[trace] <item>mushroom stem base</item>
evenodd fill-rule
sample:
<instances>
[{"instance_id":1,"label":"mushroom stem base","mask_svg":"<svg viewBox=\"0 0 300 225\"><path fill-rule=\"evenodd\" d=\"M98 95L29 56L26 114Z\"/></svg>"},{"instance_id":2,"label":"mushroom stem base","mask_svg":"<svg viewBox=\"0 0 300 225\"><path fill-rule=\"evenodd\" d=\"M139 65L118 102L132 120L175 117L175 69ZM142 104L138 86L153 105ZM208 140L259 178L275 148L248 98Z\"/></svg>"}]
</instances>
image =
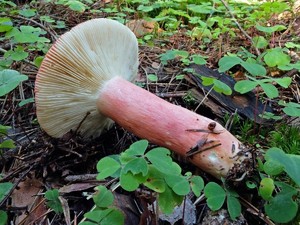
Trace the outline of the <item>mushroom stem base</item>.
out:
<instances>
[{"instance_id":1,"label":"mushroom stem base","mask_svg":"<svg viewBox=\"0 0 300 225\"><path fill-rule=\"evenodd\" d=\"M243 150L241 143L229 132L218 123L184 108L170 103L143 89L119 77L115 77L104 84L98 99L97 104L98 110L104 115L110 118L127 130L133 133L139 137L147 140L160 146L163 146L186 158L188 152L194 151L197 152L190 157L187 157L191 162L203 170L218 178L226 176L234 164L240 163L247 157L238 153ZM215 128L211 128L215 124Z\"/></svg>"}]
</instances>

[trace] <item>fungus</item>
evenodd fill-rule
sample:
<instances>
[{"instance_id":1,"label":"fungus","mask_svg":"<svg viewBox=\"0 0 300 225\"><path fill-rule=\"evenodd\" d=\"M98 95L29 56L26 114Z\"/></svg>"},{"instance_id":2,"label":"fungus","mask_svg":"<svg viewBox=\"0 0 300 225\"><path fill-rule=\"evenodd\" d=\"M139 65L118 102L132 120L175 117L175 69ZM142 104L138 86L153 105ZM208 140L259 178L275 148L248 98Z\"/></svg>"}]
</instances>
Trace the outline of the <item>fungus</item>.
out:
<instances>
[{"instance_id":1,"label":"fungus","mask_svg":"<svg viewBox=\"0 0 300 225\"><path fill-rule=\"evenodd\" d=\"M71 130L78 130L83 137L98 136L104 129L108 129L114 121L130 132L153 143L167 148L189 158L191 162L203 170L219 178L227 176L230 169L249 157L238 153L243 150L241 143L218 123L184 108L170 103L143 89L132 83L136 76L138 68L138 44L136 38L129 28L115 21L108 19L93 19L78 25L60 37L46 55L38 72L35 85L37 117L42 128L50 135L57 138L61 137Z\"/></svg>"}]
</instances>

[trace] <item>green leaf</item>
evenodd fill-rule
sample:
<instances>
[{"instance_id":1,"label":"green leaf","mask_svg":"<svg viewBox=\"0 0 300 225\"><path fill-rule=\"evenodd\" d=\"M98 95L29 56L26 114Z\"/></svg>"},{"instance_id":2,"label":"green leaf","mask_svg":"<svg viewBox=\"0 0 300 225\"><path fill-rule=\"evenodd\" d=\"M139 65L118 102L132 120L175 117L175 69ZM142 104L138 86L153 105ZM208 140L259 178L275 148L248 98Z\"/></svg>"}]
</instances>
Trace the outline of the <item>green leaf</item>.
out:
<instances>
[{"instance_id":1,"label":"green leaf","mask_svg":"<svg viewBox=\"0 0 300 225\"><path fill-rule=\"evenodd\" d=\"M49 190L45 192L45 197L47 200L47 206L55 211L55 213L59 214L63 212L63 209L61 203L59 199L59 193L57 189L52 189L54 190Z\"/></svg>"},{"instance_id":2,"label":"green leaf","mask_svg":"<svg viewBox=\"0 0 300 225\"><path fill-rule=\"evenodd\" d=\"M166 187L166 183L164 179L164 174L162 173L158 170L152 165L150 166L149 167L149 175L147 179L144 183L145 186L154 191L160 193L164 192Z\"/></svg>"},{"instance_id":3,"label":"green leaf","mask_svg":"<svg viewBox=\"0 0 300 225\"><path fill-rule=\"evenodd\" d=\"M167 62L167 61L175 59L176 57L187 58L189 55L190 54L186 51L180 50L176 50L176 49L174 50L169 50L164 53L160 55L160 59L163 64L166 64Z\"/></svg>"},{"instance_id":4,"label":"green leaf","mask_svg":"<svg viewBox=\"0 0 300 225\"><path fill-rule=\"evenodd\" d=\"M36 12L36 9L28 9L24 8L26 9L19 10L19 14L23 16L28 18L31 17L35 16Z\"/></svg>"},{"instance_id":5,"label":"green leaf","mask_svg":"<svg viewBox=\"0 0 300 225\"><path fill-rule=\"evenodd\" d=\"M1 19L0 17L0 32L4 32L9 31L13 28L13 24L10 18L6 17L2 17Z\"/></svg>"},{"instance_id":6,"label":"green leaf","mask_svg":"<svg viewBox=\"0 0 300 225\"><path fill-rule=\"evenodd\" d=\"M251 75L256 76L262 76L266 75L266 71L265 67L264 67L261 65L256 63L242 62L241 63L241 64Z\"/></svg>"},{"instance_id":7,"label":"green leaf","mask_svg":"<svg viewBox=\"0 0 300 225\"><path fill-rule=\"evenodd\" d=\"M281 86L285 88L288 88L292 81L293 80L289 77L282 77L284 78L280 78L274 79L275 82Z\"/></svg>"},{"instance_id":8,"label":"green leaf","mask_svg":"<svg viewBox=\"0 0 300 225\"><path fill-rule=\"evenodd\" d=\"M291 42L286 42L285 45L285 47L290 48L295 48L300 49L300 44L298 44Z\"/></svg>"},{"instance_id":9,"label":"green leaf","mask_svg":"<svg viewBox=\"0 0 300 225\"><path fill-rule=\"evenodd\" d=\"M288 64L290 64L290 60L291 60L290 56L283 52L283 50L279 48L274 48L276 49L271 49L265 54L264 59L265 63L270 67L280 66L284 66Z\"/></svg>"},{"instance_id":10,"label":"green leaf","mask_svg":"<svg viewBox=\"0 0 300 225\"><path fill-rule=\"evenodd\" d=\"M168 174L177 175L181 173L181 169L179 165L173 162L171 157L170 156L170 152L168 149L160 147L150 150L146 155L145 155L148 159L157 169L163 173Z\"/></svg>"},{"instance_id":11,"label":"green leaf","mask_svg":"<svg viewBox=\"0 0 300 225\"><path fill-rule=\"evenodd\" d=\"M41 30L41 28L36 28L31 26L27 26L21 25L19 30L16 28L14 28L5 34L7 38L14 37L14 41L18 43L35 43L39 41L42 42L50 42L50 40L46 38L42 37L39 36L42 34L46 34L46 31Z\"/></svg>"},{"instance_id":12,"label":"green leaf","mask_svg":"<svg viewBox=\"0 0 300 225\"><path fill-rule=\"evenodd\" d=\"M95 222L87 221L82 221L84 222L80 222L79 225L95 225Z\"/></svg>"},{"instance_id":13,"label":"green leaf","mask_svg":"<svg viewBox=\"0 0 300 225\"><path fill-rule=\"evenodd\" d=\"M130 172L126 173L121 173L120 178L120 184L123 189L127 191L132 191L136 190L139 186L139 184L140 184L138 179Z\"/></svg>"},{"instance_id":14,"label":"green leaf","mask_svg":"<svg viewBox=\"0 0 300 225\"><path fill-rule=\"evenodd\" d=\"M295 195L296 197L298 190L282 182L276 182L276 186L280 187L280 192L267 203L264 207L267 215L274 221L278 223L285 223L289 222L296 216L298 209L298 205L293 199Z\"/></svg>"},{"instance_id":15,"label":"green leaf","mask_svg":"<svg viewBox=\"0 0 300 225\"><path fill-rule=\"evenodd\" d=\"M263 170L269 175L274 176L278 175L284 171L284 166L280 163L276 161L272 160L269 160L265 162L263 166Z\"/></svg>"},{"instance_id":16,"label":"green leaf","mask_svg":"<svg viewBox=\"0 0 300 225\"><path fill-rule=\"evenodd\" d=\"M153 74L149 74L148 76L147 74L147 77L150 81L155 82L159 81L158 80L158 79L157 75Z\"/></svg>"},{"instance_id":17,"label":"green leaf","mask_svg":"<svg viewBox=\"0 0 300 225\"><path fill-rule=\"evenodd\" d=\"M8 126L4 126L0 124L0 134L2 134L7 135L7 131L12 127Z\"/></svg>"},{"instance_id":18,"label":"green leaf","mask_svg":"<svg viewBox=\"0 0 300 225\"><path fill-rule=\"evenodd\" d=\"M29 99L25 99L21 101L21 102L17 105L21 107L29 103L33 103L35 101L34 98L27 98Z\"/></svg>"},{"instance_id":19,"label":"green leaf","mask_svg":"<svg viewBox=\"0 0 300 225\"><path fill-rule=\"evenodd\" d=\"M114 209L112 208L108 208L110 209L106 209L102 210L98 209L85 213L84 216L86 218L97 223L97 224L101 224L100 223L103 219L104 218L108 216Z\"/></svg>"},{"instance_id":20,"label":"green leaf","mask_svg":"<svg viewBox=\"0 0 300 225\"><path fill-rule=\"evenodd\" d=\"M205 186L204 191L204 193L207 199L207 204L210 209L214 211L219 210L222 206L224 203L226 196L226 194L224 190L221 186L214 182L210 182Z\"/></svg>"},{"instance_id":21,"label":"green leaf","mask_svg":"<svg viewBox=\"0 0 300 225\"><path fill-rule=\"evenodd\" d=\"M268 46L268 41L262 36L255 36L254 38L253 36L253 41L254 45L253 43L254 47L255 47L260 49L265 48Z\"/></svg>"},{"instance_id":22,"label":"green leaf","mask_svg":"<svg viewBox=\"0 0 300 225\"><path fill-rule=\"evenodd\" d=\"M44 58L43 56L39 56L35 58L34 61L34 65L39 68L40 67L42 62Z\"/></svg>"},{"instance_id":23,"label":"green leaf","mask_svg":"<svg viewBox=\"0 0 300 225\"><path fill-rule=\"evenodd\" d=\"M137 9L137 10L145 12L150 12L155 9L154 8L153 6L152 6L139 5Z\"/></svg>"},{"instance_id":24,"label":"green leaf","mask_svg":"<svg viewBox=\"0 0 300 225\"><path fill-rule=\"evenodd\" d=\"M191 58L192 56L192 60L195 64L200 65L205 65L206 64L206 60L200 55L192 55Z\"/></svg>"},{"instance_id":25,"label":"green leaf","mask_svg":"<svg viewBox=\"0 0 300 225\"><path fill-rule=\"evenodd\" d=\"M237 65L243 62L243 60L236 56L225 56L221 58L218 63L219 67L218 71L220 72L224 72L229 70L236 65Z\"/></svg>"},{"instance_id":26,"label":"green leaf","mask_svg":"<svg viewBox=\"0 0 300 225\"><path fill-rule=\"evenodd\" d=\"M272 197L273 192L275 188L274 181L272 178L264 178L260 181L259 192L261 196L264 200L270 200Z\"/></svg>"},{"instance_id":27,"label":"green leaf","mask_svg":"<svg viewBox=\"0 0 300 225\"><path fill-rule=\"evenodd\" d=\"M113 209L108 215L103 218L100 224L103 225L123 225L125 220L125 217L123 213L116 209Z\"/></svg>"},{"instance_id":28,"label":"green leaf","mask_svg":"<svg viewBox=\"0 0 300 225\"><path fill-rule=\"evenodd\" d=\"M291 102L290 102L284 107L286 108L283 108L284 113L285 113L290 116L299 117L300 115L300 104Z\"/></svg>"},{"instance_id":29,"label":"green leaf","mask_svg":"<svg viewBox=\"0 0 300 225\"><path fill-rule=\"evenodd\" d=\"M256 25L256 28L260 31L267 33L272 33L276 31L279 31L287 29L284 25L277 25L270 27L265 27L260 25Z\"/></svg>"},{"instance_id":30,"label":"green leaf","mask_svg":"<svg viewBox=\"0 0 300 225\"><path fill-rule=\"evenodd\" d=\"M190 188L189 183L185 177L181 175L167 175L165 178L165 180L166 182L177 195L186 195L190 192Z\"/></svg>"},{"instance_id":31,"label":"green leaf","mask_svg":"<svg viewBox=\"0 0 300 225\"><path fill-rule=\"evenodd\" d=\"M246 185L249 189L253 189L257 187L256 183L252 181L246 181Z\"/></svg>"},{"instance_id":32,"label":"green leaf","mask_svg":"<svg viewBox=\"0 0 300 225\"><path fill-rule=\"evenodd\" d=\"M236 83L234 87L234 90L242 94L244 94L253 90L258 84L256 81L246 80L242 80L237 82Z\"/></svg>"},{"instance_id":33,"label":"green leaf","mask_svg":"<svg viewBox=\"0 0 300 225\"><path fill-rule=\"evenodd\" d=\"M3 182L5 183L0 183L0 202L4 199L9 192L13 186L13 184L9 182Z\"/></svg>"},{"instance_id":34,"label":"green leaf","mask_svg":"<svg viewBox=\"0 0 300 225\"><path fill-rule=\"evenodd\" d=\"M0 210L0 225L6 225L7 224L8 216L6 212L2 210Z\"/></svg>"},{"instance_id":35,"label":"green leaf","mask_svg":"<svg viewBox=\"0 0 300 225\"><path fill-rule=\"evenodd\" d=\"M149 143L148 142L147 140L141 140L137 141L130 145L129 149L128 149L124 152L130 156L139 156L144 155Z\"/></svg>"},{"instance_id":36,"label":"green leaf","mask_svg":"<svg viewBox=\"0 0 300 225\"><path fill-rule=\"evenodd\" d=\"M13 140L4 140L4 141L0 143L0 149L3 148L12 149L16 148L16 147Z\"/></svg>"},{"instance_id":37,"label":"green leaf","mask_svg":"<svg viewBox=\"0 0 300 225\"><path fill-rule=\"evenodd\" d=\"M227 208L231 219L234 220L241 215L241 205L238 199L235 197L231 195L228 195L227 198Z\"/></svg>"},{"instance_id":38,"label":"green leaf","mask_svg":"<svg viewBox=\"0 0 300 225\"><path fill-rule=\"evenodd\" d=\"M69 0L71 1L68 1L66 5L68 5L70 9L74 11L83 13L86 10L87 6L83 3L79 1L73 0Z\"/></svg>"},{"instance_id":39,"label":"green leaf","mask_svg":"<svg viewBox=\"0 0 300 225\"><path fill-rule=\"evenodd\" d=\"M114 198L112 192L107 189L106 187L102 186L98 186L97 188L98 192L94 195L93 196L94 203L100 208L104 208L109 206L112 205Z\"/></svg>"},{"instance_id":40,"label":"green leaf","mask_svg":"<svg viewBox=\"0 0 300 225\"><path fill-rule=\"evenodd\" d=\"M122 170L123 173L126 173L130 171L133 175L137 174L142 173L143 176L146 176L148 172L148 165L145 159L143 158L135 158L127 163Z\"/></svg>"},{"instance_id":41,"label":"green leaf","mask_svg":"<svg viewBox=\"0 0 300 225\"><path fill-rule=\"evenodd\" d=\"M104 179L114 174L121 166L119 162L118 162L114 159L108 156L103 158L97 163L97 171L100 173L97 175L97 179L100 180Z\"/></svg>"},{"instance_id":42,"label":"green leaf","mask_svg":"<svg viewBox=\"0 0 300 225\"><path fill-rule=\"evenodd\" d=\"M188 6L187 4L187 9L193 12L194 13L205 14L209 14L214 12L212 11L216 11L215 10L211 5L207 5L203 4L199 5L193 4L189 4Z\"/></svg>"},{"instance_id":43,"label":"green leaf","mask_svg":"<svg viewBox=\"0 0 300 225\"><path fill-rule=\"evenodd\" d=\"M164 192L158 194L158 204L162 212L166 214L169 214L173 212L175 206L177 206L181 204L183 200L183 196L180 196L176 194L175 193L172 189L167 186Z\"/></svg>"},{"instance_id":44,"label":"green leaf","mask_svg":"<svg viewBox=\"0 0 300 225\"><path fill-rule=\"evenodd\" d=\"M226 95L230 95L232 94L232 90L231 89L228 85L221 81L217 79L214 79L214 90L219 93L222 93Z\"/></svg>"},{"instance_id":45,"label":"green leaf","mask_svg":"<svg viewBox=\"0 0 300 225\"><path fill-rule=\"evenodd\" d=\"M40 20L43 21L47 22L48 23L52 23L56 21L49 16L47 15L43 15L45 16L40 16Z\"/></svg>"},{"instance_id":46,"label":"green leaf","mask_svg":"<svg viewBox=\"0 0 300 225\"><path fill-rule=\"evenodd\" d=\"M284 171L291 177L298 186L300 186L300 172L299 174L300 168L300 155L288 154L284 153L281 149L277 148L271 148L266 152L265 156L265 160L268 162L269 161L273 161L280 164L284 167Z\"/></svg>"},{"instance_id":47,"label":"green leaf","mask_svg":"<svg viewBox=\"0 0 300 225\"><path fill-rule=\"evenodd\" d=\"M193 176L190 181L191 188L196 197L199 197L204 187L204 182L202 178L203 177L197 176Z\"/></svg>"},{"instance_id":48,"label":"green leaf","mask_svg":"<svg viewBox=\"0 0 300 225\"><path fill-rule=\"evenodd\" d=\"M0 71L0 97L3 96L8 93L14 89L23 81L27 80L28 78L27 76L20 74L18 71L7 69Z\"/></svg>"},{"instance_id":49,"label":"green leaf","mask_svg":"<svg viewBox=\"0 0 300 225\"><path fill-rule=\"evenodd\" d=\"M278 89L272 84L271 83L267 83L259 82L260 87L261 86L268 98L272 99L278 97L279 95Z\"/></svg>"},{"instance_id":50,"label":"green leaf","mask_svg":"<svg viewBox=\"0 0 300 225\"><path fill-rule=\"evenodd\" d=\"M16 61L20 61L28 57L29 53L24 51L24 48L22 46L18 46L12 50L7 51L4 55L6 57L12 57L10 58Z\"/></svg>"},{"instance_id":51,"label":"green leaf","mask_svg":"<svg viewBox=\"0 0 300 225\"><path fill-rule=\"evenodd\" d=\"M205 86L209 86L214 84L214 80L217 78L208 77L201 75L202 76L198 76L202 79L202 84Z\"/></svg>"}]
</instances>

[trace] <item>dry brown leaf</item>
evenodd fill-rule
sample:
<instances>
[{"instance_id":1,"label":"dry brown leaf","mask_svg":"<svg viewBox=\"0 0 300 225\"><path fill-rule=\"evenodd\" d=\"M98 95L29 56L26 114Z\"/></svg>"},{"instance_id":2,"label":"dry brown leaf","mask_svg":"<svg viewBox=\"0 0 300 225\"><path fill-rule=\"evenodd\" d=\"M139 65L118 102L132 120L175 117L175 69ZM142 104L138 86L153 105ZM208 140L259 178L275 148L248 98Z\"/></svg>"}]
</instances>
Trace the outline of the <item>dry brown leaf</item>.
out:
<instances>
[{"instance_id":1,"label":"dry brown leaf","mask_svg":"<svg viewBox=\"0 0 300 225\"><path fill-rule=\"evenodd\" d=\"M18 186L13 192L11 196L12 202L13 207L27 207L27 213L24 212L16 218L15 224L22 224L26 225L27 224L39 223L43 220L43 215L47 212L47 208L44 204L44 198L38 195L43 191L42 185L43 187L42 182L34 177L34 174L30 174L32 178L27 177L24 181L20 182Z\"/></svg>"},{"instance_id":2,"label":"dry brown leaf","mask_svg":"<svg viewBox=\"0 0 300 225\"><path fill-rule=\"evenodd\" d=\"M127 23L126 26L128 26L133 32L137 37L141 37L147 34L157 32L155 33L159 33L163 31L159 26L157 22L153 21L148 21L141 19L137 19L139 20L132 20Z\"/></svg>"}]
</instances>

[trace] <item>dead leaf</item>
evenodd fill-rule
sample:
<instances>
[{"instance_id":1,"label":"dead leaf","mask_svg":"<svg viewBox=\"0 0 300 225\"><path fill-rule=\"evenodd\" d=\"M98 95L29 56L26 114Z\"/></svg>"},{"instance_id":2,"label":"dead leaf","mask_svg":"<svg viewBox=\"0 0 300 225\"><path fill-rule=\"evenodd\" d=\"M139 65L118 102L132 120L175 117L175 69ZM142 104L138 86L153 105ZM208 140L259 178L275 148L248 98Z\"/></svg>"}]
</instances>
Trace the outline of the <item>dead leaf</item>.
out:
<instances>
[{"instance_id":1,"label":"dead leaf","mask_svg":"<svg viewBox=\"0 0 300 225\"><path fill-rule=\"evenodd\" d=\"M20 182L18 186L13 192L11 196L12 202L12 207L26 207L28 213L24 212L16 218L15 224L22 224L26 225L27 224L39 223L43 220L43 215L47 212L47 208L45 206L43 197L38 195L43 192L42 184L41 180L35 178L33 172L30 177L26 177L25 181Z\"/></svg>"},{"instance_id":2,"label":"dead leaf","mask_svg":"<svg viewBox=\"0 0 300 225\"><path fill-rule=\"evenodd\" d=\"M126 26L128 26L136 36L137 37L141 37L147 34L152 33L159 33L163 31L159 26L157 22L155 21L148 21L141 19L137 19L139 20L132 20L127 23Z\"/></svg>"}]
</instances>

